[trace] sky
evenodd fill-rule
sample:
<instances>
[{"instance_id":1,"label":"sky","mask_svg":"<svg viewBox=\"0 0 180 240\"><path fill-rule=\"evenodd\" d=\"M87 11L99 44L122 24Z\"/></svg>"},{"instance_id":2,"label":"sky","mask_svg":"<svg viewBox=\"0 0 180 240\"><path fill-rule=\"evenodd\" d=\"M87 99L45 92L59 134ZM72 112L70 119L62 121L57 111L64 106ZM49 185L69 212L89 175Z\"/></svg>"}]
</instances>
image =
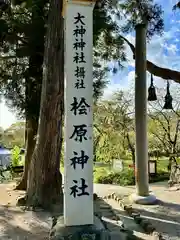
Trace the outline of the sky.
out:
<instances>
[{"instance_id":1,"label":"sky","mask_svg":"<svg viewBox=\"0 0 180 240\"><path fill-rule=\"evenodd\" d=\"M157 2L163 6L164 14L164 21L165 27L163 36L154 36L148 44L147 42L147 59L157 65L161 67L165 67L180 71L180 10L175 12L172 11L172 7L178 0L158 0L154 2ZM123 70L115 75L109 75L109 83L108 87L104 90L104 97L109 97L115 90L122 89L127 90L134 87L134 68L135 64L132 56L132 52L127 45L126 53L128 58L128 61L125 66L124 70ZM0 104L0 126L4 128L8 128L11 124L17 121L17 118L5 104L3 100ZM159 88L166 88L166 82L160 78L154 77L154 85ZM180 88L180 84L171 83L171 88L175 89ZM135 38L131 35L125 36L134 44ZM150 74L147 73L148 83Z\"/></svg>"},{"instance_id":2,"label":"sky","mask_svg":"<svg viewBox=\"0 0 180 240\"><path fill-rule=\"evenodd\" d=\"M175 12L172 11L172 7L177 3L177 0L159 0L154 2L161 4L163 7L164 13L163 17L165 26L164 30L164 34L161 36L154 36L148 44L147 42L147 59L157 65L161 67L165 67L180 71L180 10ZM105 95L106 97L112 94L112 92L118 89L129 89L134 87L134 69L135 63L132 57L132 53L128 45L126 51L128 58L128 62L124 70L120 72L115 76L111 77L110 83L107 89L105 89ZM154 77L154 85L160 88L166 88L166 82L160 78ZM126 35L129 41L134 44L135 38L131 35ZM171 84L173 88L180 87L176 84ZM147 73L148 83L151 74Z\"/></svg>"},{"instance_id":3,"label":"sky","mask_svg":"<svg viewBox=\"0 0 180 240\"><path fill-rule=\"evenodd\" d=\"M6 106L4 101L3 100L0 104L0 127L3 127L4 129L8 128L11 124L16 122L17 120L17 119L14 113L10 111L11 110L6 107L8 106Z\"/></svg>"}]
</instances>

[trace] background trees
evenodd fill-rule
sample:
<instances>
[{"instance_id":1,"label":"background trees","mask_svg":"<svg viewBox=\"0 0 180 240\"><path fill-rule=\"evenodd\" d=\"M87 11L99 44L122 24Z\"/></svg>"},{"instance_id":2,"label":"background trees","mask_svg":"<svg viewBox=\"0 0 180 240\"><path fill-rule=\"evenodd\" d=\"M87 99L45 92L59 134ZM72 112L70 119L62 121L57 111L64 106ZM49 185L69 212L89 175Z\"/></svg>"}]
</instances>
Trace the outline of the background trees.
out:
<instances>
[{"instance_id":1,"label":"background trees","mask_svg":"<svg viewBox=\"0 0 180 240\"><path fill-rule=\"evenodd\" d=\"M1 27L0 33L2 45L0 46L0 50L2 54L1 60L0 79L1 91L5 98L8 105L12 107L26 119L26 145L25 168L22 180L17 189L26 189L27 185L27 174L36 142L35 138L37 133L40 108L40 103L42 84L42 66L44 58L44 41L47 24L47 18L49 9L48 1L38 0L30 1L15 1L13 6L2 12ZM93 74L94 82L94 96L95 102L102 94L102 90L106 84L106 73L112 69L105 64L104 65L100 64L101 59L106 63L111 60L115 60L119 62L118 66L121 66L120 62L125 60L123 49L123 41L117 41L117 24L110 18L110 11L114 15L111 8L109 13L107 10L111 4L109 1L95 7L94 14L94 70ZM111 68L115 71L115 67Z\"/></svg>"},{"instance_id":2,"label":"background trees","mask_svg":"<svg viewBox=\"0 0 180 240\"><path fill-rule=\"evenodd\" d=\"M94 124L95 140L96 152L95 156L97 161L101 161L110 162L114 158L131 159L134 163L135 157L135 140L134 117L133 96L127 95L127 92L121 92L116 92L110 99L101 101L95 106L94 117ZM179 110L180 105L178 100L173 100L177 102L175 102L174 110L169 111L163 110L163 106L164 102L160 95L158 100L149 105L148 122L149 155L152 157L156 157L168 156L171 154L175 154L176 156L180 153L179 144L179 139L180 119Z\"/></svg>"},{"instance_id":3,"label":"background trees","mask_svg":"<svg viewBox=\"0 0 180 240\"><path fill-rule=\"evenodd\" d=\"M169 156L173 154L174 155L178 156L180 150L179 147L179 142L180 118L179 111L180 103L178 99L174 99L174 109L171 111L164 111L163 108L163 104L164 104L160 95L159 98L154 104L150 104L149 109L149 133L150 135L152 148L153 148L153 144L157 151L157 148L161 154L163 154Z\"/></svg>"},{"instance_id":4,"label":"background trees","mask_svg":"<svg viewBox=\"0 0 180 240\"><path fill-rule=\"evenodd\" d=\"M53 186L51 190L56 195L56 185L52 176L53 170L55 175L58 171L62 139L63 113L63 86L62 81L63 75L63 40L62 36L63 32L63 24L59 25L56 18L51 18L51 14L57 17L57 8L53 7L57 4L60 15L62 0L58 3L54 1L50 5L48 1L38 0L15 2L13 6L9 6L6 10L1 11L0 30L0 39L1 43L0 48L1 55L0 60L0 88L9 105L15 109L26 120L25 129L26 151L24 176L18 189L26 189L29 166L31 165L30 175L28 186L28 195L31 203L42 203L42 197L47 204L47 195L43 192L47 183ZM126 59L125 44L129 45L134 56L135 48L125 37L126 33L133 31L135 25L145 17L148 21L148 29L147 36L150 40L153 34L161 34L163 30L162 11L161 7L149 0L141 2L128 0L121 4L112 5L112 1L106 0L97 3L94 10L94 70L93 74L94 88L94 102L98 105L98 98L102 95L103 89L106 85L107 81L107 73L111 71L115 73L122 68ZM97 121L96 128L95 146L100 146L99 153L95 155L105 156L110 152L104 149L113 149L113 155L119 157L120 155L118 149L120 149L123 154L127 155L126 151L130 150L134 162L134 144L133 113L129 115L129 100L124 100L124 96L120 95L116 99L112 99L107 102L102 102L98 107ZM165 79L169 79L179 82L180 73L173 70L160 68L147 60L147 70L152 73ZM50 66L48 59L54 50L54 43L62 48L58 50L59 56L55 57L54 66ZM49 50L44 52L45 36L47 37ZM51 23L51 31L47 32L47 18ZM53 37L57 32L62 34L56 42ZM47 69L43 77L43 61ZM48 176L46 166L50 169L51 174ZM115 147L115 142L119 142L119 148ZM45 153L46 151L51 151L51 156ZM108 116L103 116L104 112L105 110ZM53 83L58 88L51 87ZM50 120L50 114L55 117ZM40 178L44 173L45 179ZM45 132L47 132L47 139L45 139ZM57 109L52 109L52 107L57 106ZM53 75L55 73L55 78L51 79ZM57 66L61 64L58 71ZM60 87L58 81L62 83ZM56 145L53 149L52 144ZM42 166L43 172L40 169ZM60 23L62 19L59 18ZM59 109L59 116L57 112Z\"/></svg>"},{"instance_id":5,"label":"background trees","mask_svg":"<svg viewBox=\"0 0 180 240\"><path fill-rule=\"evenodd\" d=\"M99 100L94 106L94 160L108 162L114 157L115 158L134 159L135 140L134 117L133 96L127 94L127 91L117 91L109 99ZM156 102L148 103L148 128L149 150L149 154L154 157L157 156L162 157L171 154L179 155L180 151L179 146L179 133L180 105L178 100L174 99L174 110L168 111L163 110L164 101L160 95L159 98ZM0 129L1 144L7 147L14 147L16 144L20 147L24 147L24 140L25 122L17 122L5 130ZM158 154L154 153L158 151Z\"/></svg>"},{"instance_id":6,"label":"background trees","mask_svg":"<svg viewBox=\"0 0 180 240\"><path fill-rule=\"evenodd\" d=\"M106 159L107 162L112 160L112 156L117 159L122 157L126 157L128 150L132 155L133 162L135 159L134 134L134 123L133 114L132 99L128 98L126 93L121 91L115 93L111 99L102 101L96 106L94 114L95 127L95 141L99 140L98 144L99 148L96 149L96 161L100 156Z\"/></svg>"},{"instance_id":7,"label":"background trees","mask_svg":"<svg viewBox=\"0 0 180 240\"><path fill-rule=\"evenodd\" d=\"M125 165L126 169L130 169L128 166L134 163L135 145L134 114L134 108L132 103L133 97L125 91L118 91L108 99L100 99L94 106L94 162L106 163L109 169L115 159L122 159ZM150 159L157 159L158 165L158 174L160 174L160 180L164 180L161 177L169 177L163 173L167 171L168 159L173 153L179 159L180 152L179 145L179 104L175 102L174 110L167 111L162 109L163 105L162 106L161 96L158 101L149 104L148 123L149 156ZM123 184L127 183L129 184L133 184L133 169L131 169L126 172L121 174L125 174L122 181L118 180ZM40 161L46 152L42 153L34 152L34 154L39 154L39 156L32 160L34 168L38 166L36 174L39 174L38 168L42 169ZM14 142L18 143L15 138L19 139L19 134L17 134L19 128L17 127L17 131L14 131L16 124L5 131L10 133L14 132ZM43 137L43 141L40 139L38 144L44 143L42 145L49 144L45 149L49 149L51 146L46 137ZM98 174L102 174L104 178L109 173L103 169L98 171ZM24 134L25 125L20 125L17 122L17 125L21 126L20 130ZM110 176L111 179L102 180L110 183L114 175ZM44 126L50 120L43 121ZM57 139L55 134L52 134L52 138ZM63 153L61 157L61 163L63 160ZM9 142L9 138L5 138L7 142ZM40 147L37 145L37 151ZM121 176L117 175L119 180ZM47 157L46 162L42 164L47 164ZM47 174L49 177L49 169ZM23 142L22 137L20 142ZM53 150L54 148L55 142L53 145ZM45 130L43 134L46 134ZM44 186L42 182L41 186ZM35 193L35 190L31 191ZM58 158L60 160L59 155Z\"/></svg>"},{"instance_id":8,"label":"background trees","mask_svg":"<svg viewBox=\"0 0 180 240\"><path fill-rule=\"evenodd\" d=\"M24 122L18 122L13 124L12 124L9 128L5 130L1 128L0 129L0 145L1 145L8 148L12 148L17 145L18 146L21 148L24 148L25 146L25 138L24 134L25 126Z\"/></svg>"}]
</instances>

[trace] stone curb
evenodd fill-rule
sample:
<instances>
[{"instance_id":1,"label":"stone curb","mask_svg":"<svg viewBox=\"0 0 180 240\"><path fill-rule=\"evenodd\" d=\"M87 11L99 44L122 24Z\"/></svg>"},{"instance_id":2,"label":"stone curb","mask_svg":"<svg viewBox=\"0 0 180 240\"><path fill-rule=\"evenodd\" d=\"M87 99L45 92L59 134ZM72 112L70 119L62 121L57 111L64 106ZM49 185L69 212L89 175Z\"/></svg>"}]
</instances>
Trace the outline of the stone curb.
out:
<instances>
[{"instance_id":1,"label":"stone curb","mask_svg":"<svg viewBox=\"0 0 180 240\"><path fill-rule=\"evenodd\" d=\"M104 197L103 199L110 199L115 200L126 213L129 216L133 218L135 222L141 226L145 233L151 235L153 238L153 240L164 240L161 233L157 232L156 228L151 224L151 222L141 217L139 212L135 211L132 207L132 205L127 205L123 203L122 199L118 196L117 196L115 192ZM118 217L116 213L117 218L121 219Z\"/></svg>"},{"instance_id":2,"label":"stone curb","mask_svg":"<svg viewBox=\"0 0 180 240\"><path fill-rule=\"evenodd\" d=\"M111 206L107 203L104 203L108 205L107 206L109 207L104 209L110 209L108 210L112 213L113 217L112 215L111 220L118 222L120 219L119 215L118 217L117 215L113 210ZM95 216L99 217L103 224L105 228L105 229L109 230L111 229L108 229L106 222L101 218L103 218L103 214L102 213L98 214L100 213L95 213ZM104 199L96 195L96 199L93 200L102 200ZM121 232L121 230L123 231L125 230L123 225L119 225L120 229ZM101 211L103 208L101 207L100 207Z\"/></svg>"},{"instance_id":3,"label":"stone curb","mask_svg":"<svg viewBox=\"0 0 180 240\"><path fill-rule=\"evenodd\" d=\"M119 233L124 234L124 235L123 239L126 240L135 240L139 239L138 237L134 236L133 231L129 230L126 228L125 227L120 218L115 212L111 206L106 202L104 203L108 206L109 212L113 213L112 214L111 220L115 221L117 224L119 230L118 231ZM99 217L99 218L103 225L105 229L111 232L111 228L108 227L106 222L107 221L103 220L103 215L102 213L98 214L96 212L95 216ZM104 200L103 198L98 196L98 195L94 193L93 196L95 201L96 200ZM102 210L105 209L100 207L101 211ZM107 207L105 208L106 210L107 208ZM120 223L121 221L121 225Z\"/></svg>"}]
</instances>

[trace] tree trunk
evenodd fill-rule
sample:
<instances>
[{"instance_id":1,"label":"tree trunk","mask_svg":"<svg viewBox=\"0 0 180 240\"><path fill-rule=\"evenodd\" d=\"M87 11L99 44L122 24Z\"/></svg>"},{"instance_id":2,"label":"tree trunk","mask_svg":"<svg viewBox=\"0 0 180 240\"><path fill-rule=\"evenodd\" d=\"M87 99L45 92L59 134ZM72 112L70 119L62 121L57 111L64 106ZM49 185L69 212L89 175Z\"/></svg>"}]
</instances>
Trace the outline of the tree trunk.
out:
<instances>
[{"instance_id":1,"label":"tree trunk","mask_svg":"<svg viewBox=\"0 0 180 240\"><path fill-rule=\"evenodd\" d=\"M44 74L43 78L41 99L40 118L38 130L37 140L30 167L27 189L27 204L31 206L39 206L48 209L54 204L62 200L62 177L59 170L62 144L62 133L64 102L64 37L63 39L64 30L63 19L61 15L62 9L62 0L52 0L50 6L46 39L44 61Z\"/></svg>"},{"instance_id":2,"label":"tree trunk","mask_svg":"<svg viewBox=\"0 0 180 240\"><path fill-rule=\"evenodd\" d=\"M34 120L27 120L26 125L26 144L25 159L24 172L21 180L19 184L17 185L16 190L26 190L27 186L27 184L28 172L31 160L34 150L36 141L35 139L37 132L38 124L39 123Z\"/></svg>"},{"instance_id":3,"label":"tree trunk","mask_svg":"<svg viewBox=\"0 0 180 240\"><path fill-rule=\"evenodd\" d=\"M132 160L134 165L135 165L135 150L133 149L131 149Z\"/></svg>"},{"instance_id":4,"label":"tree trunk","mask_svg":"<svg viewBox=\"0 0 180 240\"><path fill-rule=\"evenodd\" d=\"M28 123L27 119L26 118L25 127L25 134L24 132L25 136L25 147L26 145L27 137Z\"/></svg>"},{"instance_id":5,"label":"tree trunk","mask_svg":"<svg viewBox=\"0 0 180 240\"><path fill-rule=\"evenodd\" d=\"M135 165L135 149L133 145L130 140L129 134L127 132L126 136L128 144L128 146L131 152L133 164Z\"/></svg>"},{"instance_id":6,"label":"tree trunk","mask_svg":"<svg viewBox=\"0 0 180 240\"><path fill-rule=\"evenodd\" d=\"M34 150L36 141L35 136L37 135L38 123L40 108L41 91L42 81L43 69L42 71L43 65L44 43L45 28L44 17L44 0L38 1L33 1L32 14L32 31L30 35L29 44L31 47L31 54L29 60L29 68L27 72L26 81L26 91L25 89L26 101L25 111L26 117L26 123L25 140L26 146L25 163L23 176L20 183L16 188L18 190L26 190L27 186L28 169L30 165L31 160Z\"/></svg>"}]
</instances>

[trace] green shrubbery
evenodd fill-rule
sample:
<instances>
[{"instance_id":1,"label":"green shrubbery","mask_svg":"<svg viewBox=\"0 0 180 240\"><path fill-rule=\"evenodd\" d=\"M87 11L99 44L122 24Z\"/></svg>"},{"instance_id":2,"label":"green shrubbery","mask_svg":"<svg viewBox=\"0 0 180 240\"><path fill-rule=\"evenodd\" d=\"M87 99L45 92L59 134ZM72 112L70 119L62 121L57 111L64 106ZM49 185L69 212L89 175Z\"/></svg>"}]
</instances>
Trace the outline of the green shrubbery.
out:
<instances>
[{"instance_id":1,"label":"green shrubbery","mask_svg":"<svg viewBox=\"0 0 180 240\"><path fill-rule=\"evenodd\" d=\"M12 180L12 175L10 171L6 171L1 174L3 175L0 175L0 183L8 182L8 181Z\"/></svg>"},{"instance_id":2,"label":"green shrubbery","mask_svg":"<svg viewBox=\"0 0 180 240\"><path fill-rule=\"evenodd\" d=\"M11 167L15 167L20 165L22 164L20 152L21 152L20 148L17 146L16 146L12 149L11 154L11 165L9 166L5 169L4 167L0 169L0 183L2 183L13 179L13 174L11 168Z\"/></svg>"},{"instance_id":3,"label":"green shrubbery","mask_svg":"<svg viewBox=\"0 0 180 240\"><path fill-rule=\"evenodd\" d=\"M103 169L99 168L96 168L94 172L94 182L96 183L111 184L115 184L123 186L128 185L134 185L135 181L134 177L134 173L132 169L122 170L124 171L119 172L109 171L104 168Z\"/></svg>"},{"instance_id":4,"label":"green shrubbery","mask_svg":"<svg viewBox=\"0 0 180 240\"><path fill-rule=\"evenodd\" d=\"M134 170L132 169L124 169L124 170L120 172L110 171L108 169L104 168L96 168L94 171L94 182L96 183L109 184L113 184L123 186L134 185L135 183ZM150 183L162 181L167 180L169 180L169 175L168 173L163 171L159 171L157 175L155 176L150 177L149 181Z\"/></svg>"},{"instance_id":5,"label":"green shrubbery","mask_svg":"<svg viewBox=\"0 0 180 240\"><path fill-rule=\"evenodd\" d=\"M20 152L21 152L21 149L17 146L15 146L12 150L11 161L11 165L14 167L21 165L23 165L23 164Z\"/></svg>"}]
</instances>

